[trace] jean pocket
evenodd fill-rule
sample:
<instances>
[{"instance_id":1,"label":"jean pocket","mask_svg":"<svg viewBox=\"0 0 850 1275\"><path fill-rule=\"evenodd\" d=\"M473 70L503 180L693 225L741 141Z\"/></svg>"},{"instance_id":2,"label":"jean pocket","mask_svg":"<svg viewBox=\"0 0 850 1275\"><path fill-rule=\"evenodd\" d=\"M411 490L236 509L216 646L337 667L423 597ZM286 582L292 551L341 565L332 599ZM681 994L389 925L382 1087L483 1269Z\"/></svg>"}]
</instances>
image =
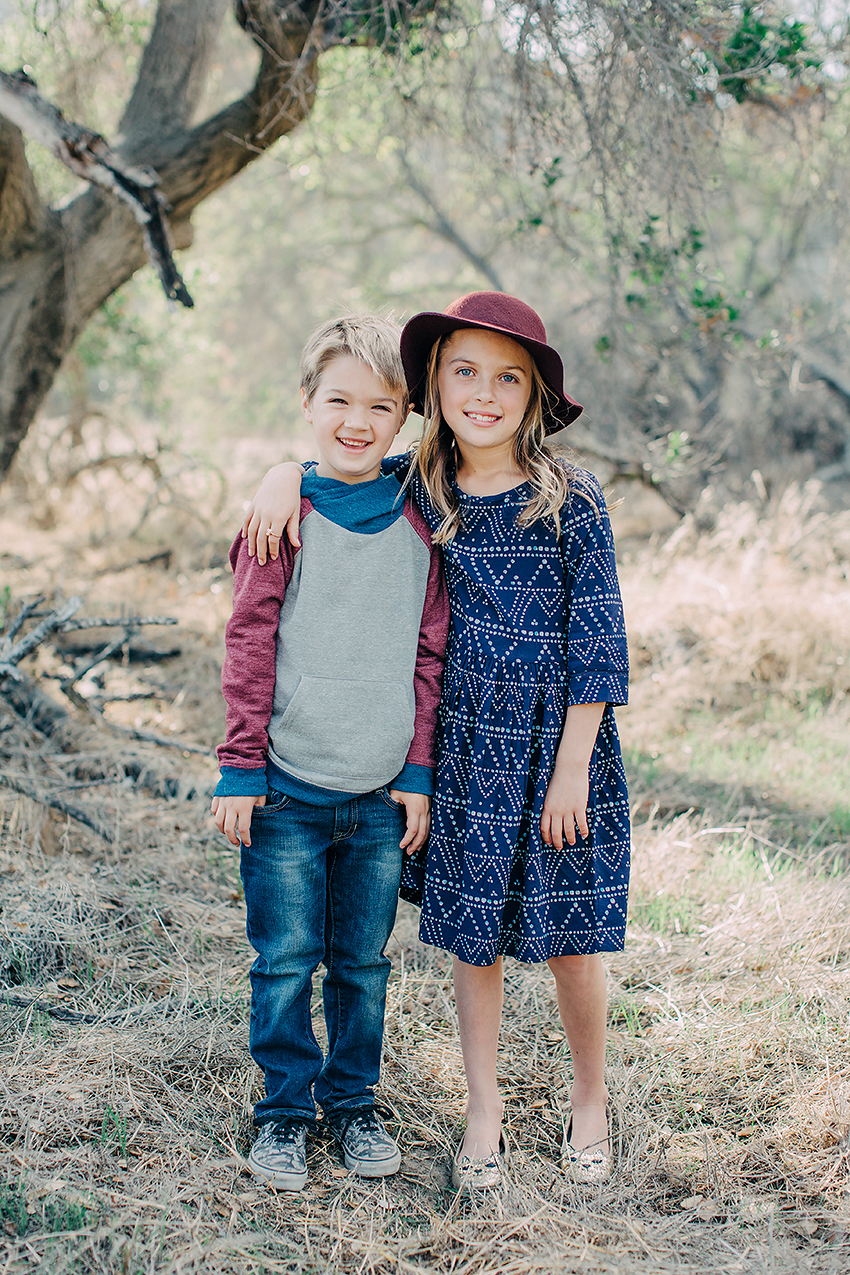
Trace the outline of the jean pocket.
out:
<instances>
[{"instance_id":1,"label":"jean pocket","mask_svg":"<svg viewBox=\"0 0 850 1275\"><path fill-rule=\"evenodd\" d=\"M403 803L395 801L390 795L390 791L388 786L383 786L379 791L380 795L386 804L392 809L397 811L405 809Z\"/></svg>"},{"instance_id":2,"label":"jean pocket","mask_svg":"<svg viewBox=\"0 0 850 1275\"><path fill-rule=\"evenodd\" d=\"M286 808L291 803L292 798L287 795L277 791L271 790L267 794L265 805L255 807L253 813L254 817L277 812Z\"/></svg>"}]
</instances>

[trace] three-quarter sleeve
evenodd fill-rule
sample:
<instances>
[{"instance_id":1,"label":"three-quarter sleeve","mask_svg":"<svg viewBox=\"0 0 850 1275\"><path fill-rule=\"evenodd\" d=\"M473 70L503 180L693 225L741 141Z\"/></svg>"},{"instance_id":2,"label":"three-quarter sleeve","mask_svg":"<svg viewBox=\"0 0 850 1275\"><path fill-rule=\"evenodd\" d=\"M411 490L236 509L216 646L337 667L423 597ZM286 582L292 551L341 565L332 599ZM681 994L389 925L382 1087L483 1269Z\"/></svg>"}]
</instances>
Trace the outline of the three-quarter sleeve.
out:
<instances>
[{"instance_id":1,"label":"three-quarter sleeve","mask_svg":"<svg viewBox=\"0 0 850 1275\"><path fill-rule=\"evenodd\" d=\"M628 701L628 650L621 596L617 574L613 534L601 487L592 475L583 472L581 486L573 489L563 510L561 547L568 599L567 666L567 705L604 702L619 706Z\"/></svg>"}]
</instances>

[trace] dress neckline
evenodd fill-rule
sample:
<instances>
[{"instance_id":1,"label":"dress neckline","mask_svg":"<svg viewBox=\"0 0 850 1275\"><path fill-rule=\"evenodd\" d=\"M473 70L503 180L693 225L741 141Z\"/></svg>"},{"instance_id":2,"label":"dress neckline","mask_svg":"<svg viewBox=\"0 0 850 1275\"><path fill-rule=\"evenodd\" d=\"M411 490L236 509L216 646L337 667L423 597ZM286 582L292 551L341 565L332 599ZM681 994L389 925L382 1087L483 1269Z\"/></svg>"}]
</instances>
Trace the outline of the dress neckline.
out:
<instances>
[{"instance_id":1,"label":"dress neckline","mask_svg":"<svg viewBox=\"0 0 850 1275\"><path fill-rule=\"evenodd\" d=\"M516 494L527 490L529 485L527 479L518 484L501 492L482 495L468 493L457 482L456 474L452 474L452 485L462 500L484 503L492 503L503 500Z\"/></svg>"}]
</instances>

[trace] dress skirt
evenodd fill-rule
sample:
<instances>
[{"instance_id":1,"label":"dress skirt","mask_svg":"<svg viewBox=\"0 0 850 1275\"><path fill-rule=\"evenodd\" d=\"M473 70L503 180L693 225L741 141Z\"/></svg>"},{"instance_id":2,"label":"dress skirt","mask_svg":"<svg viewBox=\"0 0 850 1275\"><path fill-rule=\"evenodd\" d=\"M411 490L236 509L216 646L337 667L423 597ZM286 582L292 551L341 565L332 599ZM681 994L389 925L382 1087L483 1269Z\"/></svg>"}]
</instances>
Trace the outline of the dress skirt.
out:
<instances>
[{"instance_id":1,"label":"dress skirt","mask_svg":"<svg viewBox=\"0 0 850 1275\"><path fill-rule=\"evenodd\" d=\"M624 942L629 874L628 808L622 799L625 781L613 713L607 706L590 766L589 836L559 850L542 842L540 824L547 784L553 770L564 711L564 666L477 661L472 669L453 659L446 670L440 717L440 745L431 833L427 850L405 860L401 895L423 905L419 938L453 953L469 964L490 965L502 954L530 963L556 956L621 950Z\"/></svg>"}]
</instances>

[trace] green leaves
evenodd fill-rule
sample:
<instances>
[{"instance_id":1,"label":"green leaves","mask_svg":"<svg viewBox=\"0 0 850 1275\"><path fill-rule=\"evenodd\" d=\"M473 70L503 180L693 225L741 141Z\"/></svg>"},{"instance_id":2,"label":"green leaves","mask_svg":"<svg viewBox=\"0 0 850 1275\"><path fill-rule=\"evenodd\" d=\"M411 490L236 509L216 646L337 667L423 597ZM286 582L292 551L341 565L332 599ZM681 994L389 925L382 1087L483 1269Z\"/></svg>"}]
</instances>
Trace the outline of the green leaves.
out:
<instances>
[{"instance_id":1,"label":"green leaves","mask_svg":"<svg viewBox=\"0 0 850 1275\"><path fill-rule=\"evenodd\" d=\"M706 331L718 324L730 324L739 316L739 309L731 304L717 277L713 279L703 275L700 258L704 245L704 231L699 227L691 224L676 238L665 235L661 216L648 213L640 232L631 242L623 232L612 237L612 248L615 254L629 263L628 285L624 295L625 304L631 310L659 316L667 304L672 303L679 314L690 311L690 326ZM597 351L603 358L612 345L606 336L595 343Z\"/></svg>"},{"instance_id":2,"label":"green leaves","mask_svg":"<svg viewBox=\"0 0 850 1275\"><path fill-rule=\"evenodd\" d=\"M771 93L782 79L799 77L803 70L820 68L823 59L815 56L808 43L809 35L805 24L797 19L768 20L762 6L745 5L741 11L739 23L720 47L709 55L719 75L719 89L730 95L740 104L748 100L763 98Z\"/></svg>"}]
</instances>

